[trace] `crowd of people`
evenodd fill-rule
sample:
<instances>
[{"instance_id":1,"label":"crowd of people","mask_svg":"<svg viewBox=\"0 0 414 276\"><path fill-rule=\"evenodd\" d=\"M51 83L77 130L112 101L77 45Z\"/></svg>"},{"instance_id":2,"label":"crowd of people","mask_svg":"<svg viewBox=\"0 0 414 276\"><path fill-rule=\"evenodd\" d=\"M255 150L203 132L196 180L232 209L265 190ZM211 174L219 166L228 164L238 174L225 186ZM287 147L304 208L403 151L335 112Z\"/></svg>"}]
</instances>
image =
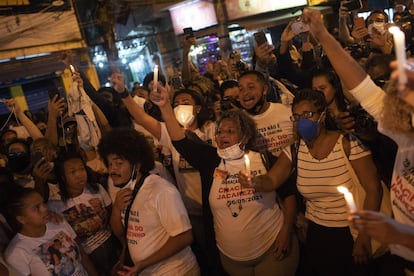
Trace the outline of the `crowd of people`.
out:
<instances>
[{"instance_id":1,"label":"crowd of people","mask_svg":"<svg viewBox=\"0 0 414 276\"><path fill-rule=\"evenodd\" d=\"M268 275L414 275L414 192L412 139L414 135L414 68L409 60L405 68L407 83L400 82L392 37L387 30L391 25L385 11L372 11L363 25L355 24L355 14L346 8L347 1L341 1L338 30L328 30L319 11L309 8L302 10L301 22L308 27L299 33L292 26L297 20L290 22L283 31L279 48L267 43L255 44L255 63L251 69L240 59L239 52L232 53L228 63L220 61L202 76L187 58L195 37L185 38L183 45L182 83L170 83L161 72L147 74L142 85L136 84L129 92L122 74L115 72L109 76L111 87L94 88L82 71L72 72L72 85L66 96L50 93L47 116L43 121L36 121L12 99L4 100L11 113L0 134L0 238L1 250L0 275ZM407 35L407 54L411 45L411 27L404 18L414 7L408 6L406 11L397 10L395 20ZM337 187L346 188L352 192L358 184L365 192L356 209ZM392 214L382 211L386 202ZM65 66L72 60L64 59Z\"/></svg>"}]
</instances>

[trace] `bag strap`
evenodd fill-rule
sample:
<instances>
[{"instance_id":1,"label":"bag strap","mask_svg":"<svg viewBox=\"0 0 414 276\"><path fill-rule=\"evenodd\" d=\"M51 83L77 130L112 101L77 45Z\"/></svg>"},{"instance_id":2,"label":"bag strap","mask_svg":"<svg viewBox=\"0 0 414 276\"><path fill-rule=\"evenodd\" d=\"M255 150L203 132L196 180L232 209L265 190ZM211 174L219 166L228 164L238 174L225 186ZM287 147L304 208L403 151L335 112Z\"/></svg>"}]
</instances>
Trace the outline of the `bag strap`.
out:
<instances>
[{"instance_id":1,"label":"bag strap","mask_svg":"<svg viewBox=\"0 0 414 276\"><path fill-rule=\"evenodd\" d=\"M130 204L127 206L124 218L124 221L125 237L127 236L128 224L130 211L135 198L140 189L141 188L144 181L149 174L149 172L146 172L146 173L142 175L138 182L136 183L134 187ZM132 266L134 265L134 261L133 263L129 250L127 243L123 247L120 259L123 265Z\"/></svg>"},{"instance_id":2,"label":"bag strap","mask_svg":"<svg viewBox=\"0 0 414 276\"><path fill-rule=\"evenodd\" d=\"M351 146L350 144L350 140L344 136L342 136L341 141L341 151L343 155L345 160L345 164L348 171L351 177L354 184L355 185L357 185L357 183L360 183L358 178L350 162L349 158Z\"/></svg>"},{"instance_id":3,"label":"bag strap","mask_svg":"<svg viewBox=\"0 0 414 276\"><path fill-rule=\"evenodd\" d=\"M125 233L127 232L128 226L129 216L132 205L137 194L142 186L143 183L146 178L149 174L149 172L146 172L146 173L142 175L138 182L136 183L134 187L130 204L127 206L124 218L124 223Z\"/></svg>"}]
</instances>

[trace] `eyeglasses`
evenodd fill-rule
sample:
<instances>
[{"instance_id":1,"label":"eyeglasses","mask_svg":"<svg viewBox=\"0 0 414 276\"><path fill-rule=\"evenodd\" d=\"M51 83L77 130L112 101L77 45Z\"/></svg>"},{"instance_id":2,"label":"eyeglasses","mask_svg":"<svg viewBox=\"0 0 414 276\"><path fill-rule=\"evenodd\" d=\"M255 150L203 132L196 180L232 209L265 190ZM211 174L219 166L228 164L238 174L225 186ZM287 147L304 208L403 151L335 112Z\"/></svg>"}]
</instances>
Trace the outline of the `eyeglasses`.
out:
<instances>
[{"instance_id":1,"label":"eyeglasses","mask_svg":"<svg viewBox=\"0 0 414 276\"><path fill-rule=\"evenodd\" d=\"M314 115L318 113L319 112L309 111L305 111L301 114L292 114L294 115L290 116L290 120L293 122L296 122L303 118L306 119L312 118Z\"/></svg>"}]
</instances>

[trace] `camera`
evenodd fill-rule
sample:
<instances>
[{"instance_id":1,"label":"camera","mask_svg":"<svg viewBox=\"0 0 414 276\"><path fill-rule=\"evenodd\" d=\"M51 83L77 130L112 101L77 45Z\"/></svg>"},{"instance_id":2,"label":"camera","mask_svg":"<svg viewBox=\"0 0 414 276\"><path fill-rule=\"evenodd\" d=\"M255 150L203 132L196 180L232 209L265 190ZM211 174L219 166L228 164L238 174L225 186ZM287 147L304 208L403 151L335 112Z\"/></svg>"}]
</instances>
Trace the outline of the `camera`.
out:
<instances>
[{"instance_id":1,"label":"camera","mask_svg":"<svg viewBox=\"0 0 414 276\"><path fill-rule=\"evenodd\" d=\"M184 34L186 37L186 39L193 38L194 36L194 32L192 28L193 27L188 27L183 29Z\"/></svg>"},{"instance_id":2,"label":"camera","mask_svg":"<svg viewBox=\"0 0 414 276\"><path fill-rule=\"evenodd\" d=\"M243 62L240 61L235 64L236 69L240 72L242 72L246 71L245 66Z\"/></svg>"},{"instance_id":3,"label":"camera","mask_svg":"<svg viewBox=\"0 0 414 276\"><path fill-rule=\"evenodd\" d=\"M231 97L224 97L220 102L220 107L222 111L227 111L233 109L235 107L239 108L241 107L240 102L235 99Z\"/></svg>"},{"instance_id":4,"label":"camera","mask_svg":"<svg viewBox=\"0 0 414 276\"><path fill-rule=\"evenodd\" d=\"M373 117L362 108L361 105L357 105L352 107L348 110L351 116L355 118L355 124L354 128L356 134L367 134L376 130L377 126L375 121Z\"/></svg>"},{"instance_id":5,"label":"camera","mask_svg":"<svg viewBox=\"0 0 414 276\"><path fill-rule=\"evenodd\" d=\"M352 44L347 47L350 51L350 53L353 58L358 60L359 59L363 58L368 57L370 53L370 49L368 45L364 44L360 44L354 43L356 44Z\"/></svg>"}]
</instances>

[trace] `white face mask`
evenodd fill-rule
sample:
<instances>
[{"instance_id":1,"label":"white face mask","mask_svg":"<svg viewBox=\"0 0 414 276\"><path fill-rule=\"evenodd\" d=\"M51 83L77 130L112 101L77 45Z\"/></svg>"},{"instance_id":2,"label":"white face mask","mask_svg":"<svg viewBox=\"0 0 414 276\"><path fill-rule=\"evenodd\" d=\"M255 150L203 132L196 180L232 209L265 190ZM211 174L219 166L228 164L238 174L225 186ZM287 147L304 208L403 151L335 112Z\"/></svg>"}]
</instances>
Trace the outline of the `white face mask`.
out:
<instances>
[{"instance_id":1,"label":"white face mask","mask_svg":"<svg viewBox=\"0 0 414 276\"><path fill-rule=\"evenodd\" d=\"M146 101L145 98L140 97L138 96L134 96L133 99L141 108L143 108Z\"/></svg>"},{"instance_id":2,"label":"white face mask","mask_svg":"<svg viewBox=\"0 0 414 276\"><path fill-rule=\"evenodd\" d=\"M385 22L375 22L373 23L368 25L368 32L371 36L372 34L372 29L374 28L381 34L383 34L385 31Z\"/></svg>"},{"instance_id":3,"label":"white face mask","mask_svg":"<svg viewBox=\"0 0 414 276\"><path fill-rule=\"evenodd\" d=\"M194 121L195 117L193 113L193 108L195 108L191 105L179 105L174 108L174 113L177 120L184 128L188 128Z\"/></svg>"},{"instance_id":4,"label":"white face mask","mask_svg":"<svg viewBox=\"0 0 414 276\"><path fill-rule=\"evenodd\" d=\"M242 158L244 156L245 152L240 148L241 142L228 147L223 149L221 149L217 148L217 153L219 156L221 158L225 160L233 160Z\"/></svg>"}]
</instances>

